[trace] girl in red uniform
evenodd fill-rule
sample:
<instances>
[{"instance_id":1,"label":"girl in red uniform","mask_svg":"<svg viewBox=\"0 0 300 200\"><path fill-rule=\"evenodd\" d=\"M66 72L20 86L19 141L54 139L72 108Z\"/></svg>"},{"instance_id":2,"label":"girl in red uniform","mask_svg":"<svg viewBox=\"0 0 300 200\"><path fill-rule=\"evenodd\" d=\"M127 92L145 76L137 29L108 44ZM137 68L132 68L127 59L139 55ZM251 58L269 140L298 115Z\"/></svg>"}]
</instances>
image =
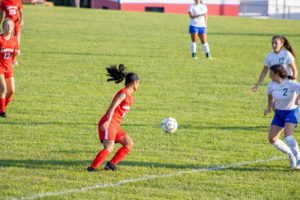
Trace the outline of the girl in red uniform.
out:
<instances>
[{"instance_id":1,"label":"girl in red uniform","mask_svg":"<svg viewBox=\"0 0 300 200\"><path fill-rule=\"evenodd\" d=\"M18 43L17 39L13 34L14 28L14 24L13 20L9 19L5 19L2 25L3 30L3 34L0 35L0 117L6 117L5 109L6 107L9 103L10 102L15 90L15 85L13 73L13 57L20 54L20 52L18 49Z\"/></svg>"},{"instance_id":2,"label":"girl in red uniform","mask_svg":"<svg viewBox=\"0 0 300 200\"><path fill-rule=\"evenodd\" d=\"M111 161L107 162L104 168L106 170L116 170L116 164L120 162L129 152L134 145L133 141L120 127L121 121L124 116L129 110L133 102L132 92L137 90L139 85L139 81L138 77L136 73L130 72L126 73L126 69L123 64L120 64L118 68L114 65L110 66L110 68L106 68L108 73L107 75L112 77L106 81L115 81L115 83L121 83L125 77L125 88L121 89L115 96L108 110L104 116L100 119L98 126L98 130L101 143L103 143L104 149L100 151L93 162L90 167L87 168L87 171L92 172L96 170L105 160L109 154L113 152L115 143L119 143L123 145L117 152Z\"/></svg>"},{"instance_id":3,"label":"girl in red uniform","mask_svg":"<svg viewBox=\"0 0 300 200\"><path fill-rule=\"evenodd\" d=\"M15 24L14 31L14 33L18 40L18 44L20 45L21 31L21 29L23 25L23 18L22 5L21 0L2 0L0 4L0 24L1 24L3 16L3 12L5 12L5 18L7 18L12 19ZM17 61L14 58L13 63L14 61L14 65L18 65Z\"/></svg>"}]
</instances>

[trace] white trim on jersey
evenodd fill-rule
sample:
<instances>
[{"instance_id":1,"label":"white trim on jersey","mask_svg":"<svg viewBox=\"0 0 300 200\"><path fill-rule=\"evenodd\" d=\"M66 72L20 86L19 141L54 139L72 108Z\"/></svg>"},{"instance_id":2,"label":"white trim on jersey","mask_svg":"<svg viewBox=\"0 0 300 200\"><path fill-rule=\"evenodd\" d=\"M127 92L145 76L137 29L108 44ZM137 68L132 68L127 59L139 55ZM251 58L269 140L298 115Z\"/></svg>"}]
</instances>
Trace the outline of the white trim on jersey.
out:
<instances>
[{"instance_id":1,"label":"white trim on jersey","mask_svg":"<svg viewBox=\"0 0 300 200\"><path fill-rule=\"evenodd\" d=\"M105 135L104 139L108 139L108 127L105 131Z\"/></svg>"}]
</instances>

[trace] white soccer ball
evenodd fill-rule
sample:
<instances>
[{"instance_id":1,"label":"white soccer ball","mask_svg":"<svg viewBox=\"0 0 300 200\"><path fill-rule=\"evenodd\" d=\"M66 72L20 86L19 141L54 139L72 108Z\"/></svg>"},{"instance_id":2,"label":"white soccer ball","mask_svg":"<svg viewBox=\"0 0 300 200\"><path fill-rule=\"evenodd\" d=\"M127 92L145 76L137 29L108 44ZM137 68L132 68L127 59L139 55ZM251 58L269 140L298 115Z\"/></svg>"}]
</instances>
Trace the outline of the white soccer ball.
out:
<instances>
[{"instance_id":1,"label":"white soccer ball","mask_svg":"<svg viewBox=\"0 0 300 200\"><path fill-rule=\"evenodd\" d=\"M161 127L164 132L169 133L174 133L177 129L178 125L176 120L175 119L171 117L166 117L168 118L163 119L161 123Z\"/></svg>"}]
</instances>

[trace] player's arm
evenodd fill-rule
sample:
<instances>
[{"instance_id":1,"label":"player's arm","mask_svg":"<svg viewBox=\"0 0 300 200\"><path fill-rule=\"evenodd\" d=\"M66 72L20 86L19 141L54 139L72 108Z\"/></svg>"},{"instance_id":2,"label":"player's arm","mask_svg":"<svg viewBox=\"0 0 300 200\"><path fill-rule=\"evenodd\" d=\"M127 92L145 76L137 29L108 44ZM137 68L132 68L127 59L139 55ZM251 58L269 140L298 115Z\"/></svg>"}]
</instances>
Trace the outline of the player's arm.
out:
<instances>
[{"instance_id":1,"label":"player's arm","mask_svg":"<svg viewBox=\"0 0 300 200\"><path fill-rule=\"evenodd\" d=\"M207 21L207 14L206 12L204 16L205 18L206 30L208 26Z\"/></svg>"},{"instance_id":2,"label":"player's arm","mask_svg":"<svg viewBox=\"0 0 300 200\"><path fill-rule=\"evenodd\" d=\"M190 19L191 18L195 18L205 15L206 13L201 14L197 15L192 13L193 12L189 12Z\"/></svg>"},{"instance_id":3,"label":"player's arm","mask_svg":"<svg viewBox=\"0 0 300 200\"><path fill-rule=\"evenodd\" d=\"M106 130L108 127L112 119L112 117L116 108L121 104L121 102L125 100L126 96L126 94L124 93L122 93L118 95L112 103L110 107L108 112L107 121L103 123L103 124L100 129L102 130Z\"/></svg>"},{"instance_id":4,"label":"player's arm","mask_svg":"<svg viewBox=\"0 0 300 200\"><path fill-rule=\"evenodd\" d=\"M297 80L297 68L295 62L295 61L292 62L288 65L290 66L293 73L293 80Z\"/></svg>"},{"instance_id":5,"label":"player's arm","mask_svg":"<svg viewBox=\"0 0 300 200\"><path fill-rule=\"evenodd\" d=\"M256 92L258 87L260 86L268 72L269 68L268 66L264 66L264 67L261 73L258 81L254 87L252 89L253 92Z\"/></svg>"},{"instance_id":6,"label":"player's arm","mask_svg":"<svg viewBox=\"0 0 300 200\"><path fill-rule=\"evenodd\" d=\"M23 20L23 13L21 8L18 12L19 12L19 17L20 25L19 23L20 27L22 27L24 23Z\"/></svg>"},{"instance_id":7,"label":"player's arm","mask_svg":"<svg viewBox=\"0 0 300 200\"><path fill-rule=\"evenodd\" d=\"M264 115L266 115L270 113L273 105L273 96L269 94L268 97L268 101L267 108L264 112Z\"/></svg>"}]
</instances>

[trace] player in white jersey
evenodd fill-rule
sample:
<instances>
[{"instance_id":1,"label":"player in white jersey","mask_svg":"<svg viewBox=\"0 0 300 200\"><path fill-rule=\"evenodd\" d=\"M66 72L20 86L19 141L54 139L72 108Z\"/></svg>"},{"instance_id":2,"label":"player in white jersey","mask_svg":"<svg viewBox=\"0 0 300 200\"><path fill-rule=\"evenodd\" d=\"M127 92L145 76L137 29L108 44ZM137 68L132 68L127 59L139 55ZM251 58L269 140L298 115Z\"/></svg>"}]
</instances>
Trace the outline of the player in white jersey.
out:
<instances>
[{"instance_id":1,"label":"player in white jersey","mask_svg":"<svg viewBox=\"0 0 300 200\"><path fill-rule=\"evenodd\" d=\"M297 96L297 93L300 89L300 84L295 81L288 79L287 73L282 65L274 65L270 67L270 77L272 81L269 84L267 88L268 99L268 103L267 110L263 111L265 115L270 114L273 103L273 99L275 99L275 105L276 111L270 127L268 138L270 143L276 148L281 151L289 155L290 161L290 166L298 170L300 169L300 155L298 145L292 135L295 128L298 124L299 112L299 107L295 104L295 100ZM284 136L285 140L288 145L286 145L283 141L279 139L280 134L284 128Z\"/></svg>"},{"instance_id":2,"label":"player in white jersey","mask_svg":"<svg viewBox=\"0 0 300 200\"><path fill-rule=\"evenodd\" d=\"M259 86L260 86L268 72L270 66L277 64L281 64L285 69L288 75L291 79L296 80L297 80L297 68L296 66L294 57L296 57L293 49L288 40L284 37L279 35L275 35L272 39L272 46L274 50L274 51L268 54L265 59L264 66L264 67L261 73L258 81L256 84L252 89L253 92L256 92ZM284 46L286 50L282 49Z\"/></svg>"},{"instance_id":3,"label":"player in white jersey","mask_svg":"<svg viewBox=\"0 0 300 200\"><path fill-rule=\"evenodd\" d=\"M197 44L196 46L197 38L198 35L201 41L203 50L205 53L207 58L211 59L209 45L207 42L207 10L208 12L206 5L202 4L202 0L195 0L195 4L191 5L188 10L189 15L191 19L190 18L189 28L189 32L191 35L192 43L191 41L191 46L192 58L197 59L196 54Z\"/></svg>"}]
</instances>

